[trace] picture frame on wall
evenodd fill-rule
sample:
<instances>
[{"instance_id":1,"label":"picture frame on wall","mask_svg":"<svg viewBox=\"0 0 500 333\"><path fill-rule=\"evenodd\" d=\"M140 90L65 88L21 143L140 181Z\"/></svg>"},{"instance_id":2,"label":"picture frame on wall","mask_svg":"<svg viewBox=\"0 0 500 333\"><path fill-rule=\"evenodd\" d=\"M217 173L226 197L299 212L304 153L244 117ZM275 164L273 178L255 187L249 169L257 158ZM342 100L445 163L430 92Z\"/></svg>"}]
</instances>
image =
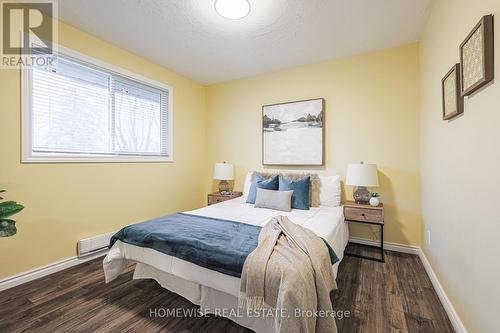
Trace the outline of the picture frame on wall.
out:
<instances>
[{"instance_id":1,"label":"picture frame on wall","mask_svg":"<svg viewBox=\"0 0 500 333\"><path fill-rule=\"evenodd\" d=\"M460 45L460 60L461 82L461 95L467 97L494 79L494 40L493 15L485 15Z\"/></svg>"},{"instance_id":2,"label":"picture frame on wall","mask_svg":"<svg viewBox=\"0 0 500 333\"><path fill-rule=\"evenodd\" d=\"M262 106L262 164L270 166L320 166L324 165L324 126L325 100L322 98L313 99L266 105Z\"/></svg>"},{"instance_id":3,"label":"picture frame on wall","mask_svg":"<svg viewBox=\"0 0 500 333\"><path fill-rule=\"evenodd\" d=\"M463 105L463 97L461 93L460 84L460 64L455 64L447 73L442 80L442 88L443 110L443 120L448 120L453 118L463 113L464 108Z\"/></svg>"}]
</instances>

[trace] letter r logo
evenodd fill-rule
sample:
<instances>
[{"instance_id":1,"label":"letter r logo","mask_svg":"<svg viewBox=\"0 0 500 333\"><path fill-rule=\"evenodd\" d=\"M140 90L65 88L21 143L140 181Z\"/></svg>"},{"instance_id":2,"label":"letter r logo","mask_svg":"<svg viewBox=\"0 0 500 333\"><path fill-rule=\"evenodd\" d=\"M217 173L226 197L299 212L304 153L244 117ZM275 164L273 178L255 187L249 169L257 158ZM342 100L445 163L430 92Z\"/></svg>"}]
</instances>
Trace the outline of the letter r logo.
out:
<instances>
[{"instance_id":1,"label":"letter r logo","mask_svg":"<svg viewBox=\"0 0 500 333\"><path fill-rule=\"evenodd\" d=\"M54 4L50 1L32 1L20 2L2 1L1 3L2 55L10 55L31 54L34 50L48 54L52 54L53 32L53 14Z\"/></svg>"}]
</instances>

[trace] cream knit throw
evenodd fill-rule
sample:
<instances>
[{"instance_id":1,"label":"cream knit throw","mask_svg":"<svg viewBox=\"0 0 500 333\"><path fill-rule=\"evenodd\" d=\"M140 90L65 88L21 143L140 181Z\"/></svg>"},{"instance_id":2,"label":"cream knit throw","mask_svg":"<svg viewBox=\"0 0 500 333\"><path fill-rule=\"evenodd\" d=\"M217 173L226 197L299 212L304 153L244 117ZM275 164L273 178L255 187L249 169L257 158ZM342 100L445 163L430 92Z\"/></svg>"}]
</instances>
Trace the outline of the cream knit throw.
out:
<instances>
[{"instance_id":1,"label":"cream knit throw","mask_svg":"<svg viewBox=\"0 0 500 333\"><path fill-rule=\"evenodd\" d=\"M321 238L309 230L291 222L286 216L276 216L263 227L259 235L259 242L257 247L247 258L242 269L239 303L241 307L256 315L256 311L270 309L274 310L276 332L291 333L306 333L310 332L327 333L337 332L330 296L330 292L337 288L327 247ZM261 313L270 314L269 310Z\"/></svg>"}]
</instances>

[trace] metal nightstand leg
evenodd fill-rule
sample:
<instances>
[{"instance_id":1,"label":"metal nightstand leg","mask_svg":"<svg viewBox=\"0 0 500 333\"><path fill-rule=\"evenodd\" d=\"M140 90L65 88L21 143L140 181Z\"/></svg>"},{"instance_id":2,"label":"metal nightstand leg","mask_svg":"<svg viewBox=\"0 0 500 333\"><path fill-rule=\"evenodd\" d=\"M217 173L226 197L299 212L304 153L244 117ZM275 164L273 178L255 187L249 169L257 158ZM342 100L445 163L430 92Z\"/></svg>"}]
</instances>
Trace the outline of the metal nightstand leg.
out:
<instances>
[{"instance_id":1,"label":"metal nightstand leg","mask_svg":"<svg viewBox=\"0 0 500 333\"><path fill-rule=\"evenodd\" d=\"M385 262L384 251L384 226L382 223L381 228L381 262Z\"/></svg>"}]
</instances>

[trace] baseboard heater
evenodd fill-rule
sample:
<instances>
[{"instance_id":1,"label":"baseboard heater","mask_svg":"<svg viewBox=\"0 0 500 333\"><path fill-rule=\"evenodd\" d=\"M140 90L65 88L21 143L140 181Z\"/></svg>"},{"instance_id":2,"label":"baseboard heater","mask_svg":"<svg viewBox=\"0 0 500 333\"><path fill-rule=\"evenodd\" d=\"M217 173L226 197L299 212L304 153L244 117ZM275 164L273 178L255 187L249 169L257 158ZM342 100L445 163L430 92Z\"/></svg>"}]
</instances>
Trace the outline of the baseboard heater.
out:
<instances>
[{"instance_id":1,"label":"baseboard heater","mask_svg":"<svg viewBox=\"0 0 500 333\"><path fill-rule=\"evenodd\" d=\"M78 257L87 256L104 250L108 247L111 237L117 232L110 232L107 233L88 238L80 240L78 243L77 249Z\"/></svg>"}]
</instances>

